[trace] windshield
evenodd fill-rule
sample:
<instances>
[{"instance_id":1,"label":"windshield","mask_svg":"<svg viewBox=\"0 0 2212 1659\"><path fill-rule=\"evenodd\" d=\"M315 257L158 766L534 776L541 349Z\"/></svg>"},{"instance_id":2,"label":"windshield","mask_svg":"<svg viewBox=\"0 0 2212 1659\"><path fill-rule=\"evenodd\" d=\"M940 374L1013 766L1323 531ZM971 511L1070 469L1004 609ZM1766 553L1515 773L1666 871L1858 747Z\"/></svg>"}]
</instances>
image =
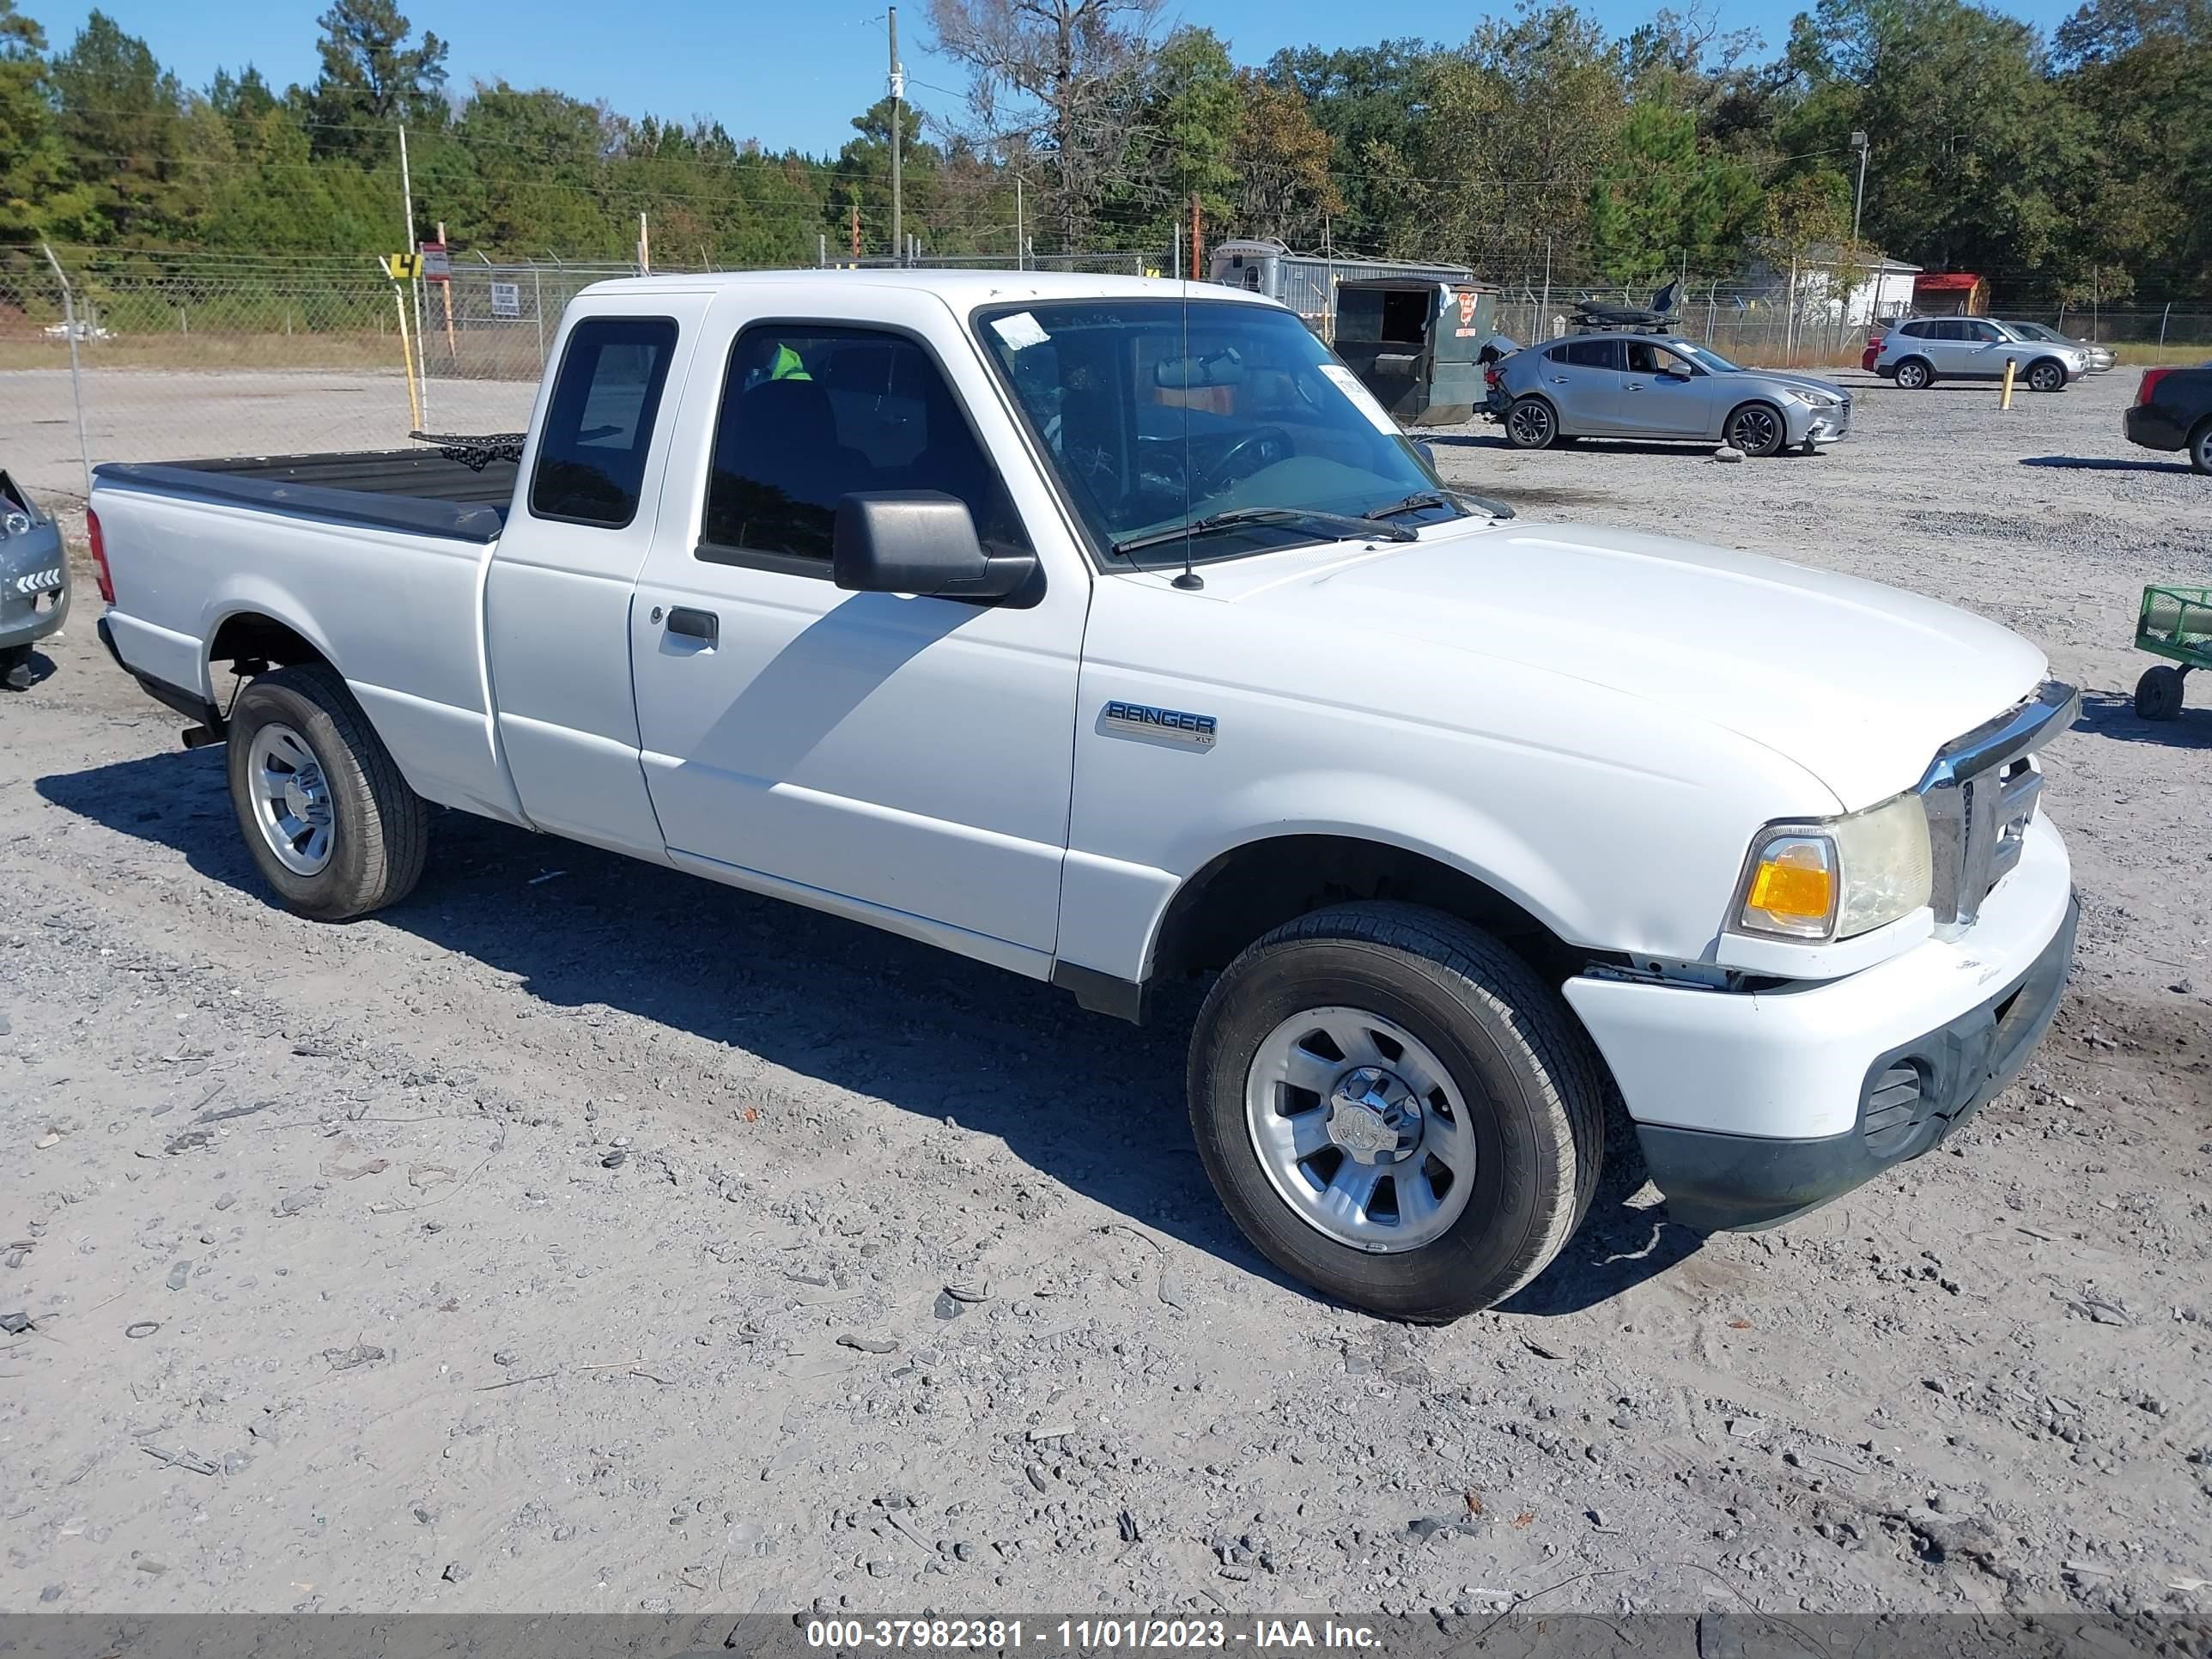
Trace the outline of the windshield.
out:
<instances>
[{"instance_id":1,"label":"windshield","mask_svg":"<svg viewBox=\"0 0 2212 1659\"><path fill-rule=\"evenodd\" d=\"M1358 533L1344 524L1378 514L1377 534L1464 515L1382 407L1291 312L1237 301L1146 298L1035 304L981 313L977 330L1095 542L1146 566L1237 556Z\"/></svg>"},{"instance_id":2,"label":"windshield","mask_svg":"<svg viewBox=\"0 0 2212 1659\"><path fill-rule=\"evenodd\" d=\"M1708 347L1682 343L1677 347L1711 371L1722 373L1742 373L1741 367Z\"/></svg>"},{"instance_id":3,"label":"windshield","mask_svg":"<svg viewBox=\"0 0 2212 1659\"><path fill-rule=\"evenodd\" d=\"M2026 338L2046 341L2057 341L2062 337L2050 329L2039 324L2017 322L2008 322L2004 325L2015 335Z\"/></svg>"}]
</instances>

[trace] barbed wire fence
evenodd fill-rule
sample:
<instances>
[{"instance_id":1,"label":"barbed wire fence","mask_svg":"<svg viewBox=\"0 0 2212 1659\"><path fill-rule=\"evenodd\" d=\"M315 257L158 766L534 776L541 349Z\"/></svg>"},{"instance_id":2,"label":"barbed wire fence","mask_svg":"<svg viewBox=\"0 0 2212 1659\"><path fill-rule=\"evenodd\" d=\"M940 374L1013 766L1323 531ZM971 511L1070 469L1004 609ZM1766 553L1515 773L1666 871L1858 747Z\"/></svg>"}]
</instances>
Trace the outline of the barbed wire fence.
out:
<instances>
[{"instance_id":1,"label":"barbed wire fence","mask_svg":"<svg viewBox=\"0 0 2212 1659\"><path fill-rule=\"evenodd\" d=\"M394 283L374 258L46 247L0 247L0 466L40 495L82 497L90 467L101 462L404 447L410 431L488 433L524 428L564 308L592 283L636 274L632 264L454 256L445 283ZM1684 278L1676 300L1679 331L1741 362L1825 366L1855 363L1869 332L1910 300L1850 269L1806 264L1793 273ZM2104 341L2145 360L2212 348L2212 303L2148 301L2081 309L2055 300L2006 312ZM1522 270L1474 272L1498 290L1496 330L1524 344L1570 326L1575 301L1584 297L1643 304L1650 293L1533 261ZM1176 269L1176 248L1064 254L917 255L920 266L1156 274ZM891 260L840 259L824 239L820 257L827 265L887 265Z\"/></svg>"}]
</instances>

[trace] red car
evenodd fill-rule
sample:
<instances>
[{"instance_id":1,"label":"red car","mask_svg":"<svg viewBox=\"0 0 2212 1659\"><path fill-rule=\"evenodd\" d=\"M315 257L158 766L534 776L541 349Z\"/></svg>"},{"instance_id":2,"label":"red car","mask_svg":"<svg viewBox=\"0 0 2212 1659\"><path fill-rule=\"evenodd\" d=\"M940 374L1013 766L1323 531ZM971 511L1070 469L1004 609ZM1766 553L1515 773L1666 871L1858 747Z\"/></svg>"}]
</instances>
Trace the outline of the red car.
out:
<instances>
[{"instance_id":1,"label":"red car","mask_svg":"<svg viewBox=\"0 0 2212 1659\"><path fill-rule=\"evenodd\" d=\"M1870 336L1863 354L1860 366L1863 371L1873 372L1885 335L1878 331Z\"/></svg>"}]
</instances>

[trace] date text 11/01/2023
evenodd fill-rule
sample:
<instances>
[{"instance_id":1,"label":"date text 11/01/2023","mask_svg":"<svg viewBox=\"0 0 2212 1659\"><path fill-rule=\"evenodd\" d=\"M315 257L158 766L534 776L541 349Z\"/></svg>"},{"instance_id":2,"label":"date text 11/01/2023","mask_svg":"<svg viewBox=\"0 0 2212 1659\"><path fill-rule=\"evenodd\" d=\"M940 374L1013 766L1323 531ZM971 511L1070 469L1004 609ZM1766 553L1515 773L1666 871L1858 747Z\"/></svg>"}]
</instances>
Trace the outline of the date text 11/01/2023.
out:
<instances>
[{"instance_id":1,"label":"date text 11/01/2023","mask_svg":"<svg viewBox=\"0 0 2212 1659\"><path fill-rule=\"evenodd\" d=\"M1381 1634L1370 1626L1326 1620L1253 1618L1246 1620L1087 1618L1037 1620L938 1617L809 1620L803 1627L808 1648L838 1650L946 1650L994 1652L1029 1649L1066 1651L1236 1650L1267 1653L1310 1650L1365 1650L1381 1645Z\"/></svg>"}]
</instances>

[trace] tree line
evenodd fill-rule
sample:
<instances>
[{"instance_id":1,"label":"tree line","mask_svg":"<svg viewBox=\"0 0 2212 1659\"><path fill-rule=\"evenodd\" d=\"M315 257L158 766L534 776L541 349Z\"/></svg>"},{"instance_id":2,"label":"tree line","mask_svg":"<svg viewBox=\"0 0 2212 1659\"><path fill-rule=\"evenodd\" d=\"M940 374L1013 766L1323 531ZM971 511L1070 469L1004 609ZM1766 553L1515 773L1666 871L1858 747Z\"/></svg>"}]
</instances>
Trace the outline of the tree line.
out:
<instances>
[{"instance_id":1,"label":"tree line","mask_svg":"<svg viewBox=\"0 0 2212 1659\"><path fill-rule=\"evenodd\" d=\"M1164 0L930 0L935 47L967 77L964 94L929 112L899 104L904 230L930 255L1010 255L1020 234L1039 252L1166 249L1196 204L1204 235L1275 236L1298 246L1468 263L1487 276L1641 286L1680 270L1723 275L1755 254L1861 258L1872 249L1929 268L1980 270L2011 297L2212 296L2212 0L2090 0L2051 33L1969 0L1816 0L1778 46L1673 10L1618 37L1569 0L1523 0L1455 44L1400 39L1341 51L1288 46L1251 62L1206 27L1164 27ZM548 88L449 85L445 44L384 0L335 0L319 21L317 77L279 91L249 64L189 88L142 40L97 10L70 44L52 44L17 0L0 0L0 246L45 239L97 246L312 253L388 252L399 234L399 131L405 128L419 235L442 221L453 245L498 255L628 258L641 210L666 263L736 266L892 253L890 99L853 117L854 135L834 156L771 149L714 123L629 115Z\"/></svg>"}]
</instances>

